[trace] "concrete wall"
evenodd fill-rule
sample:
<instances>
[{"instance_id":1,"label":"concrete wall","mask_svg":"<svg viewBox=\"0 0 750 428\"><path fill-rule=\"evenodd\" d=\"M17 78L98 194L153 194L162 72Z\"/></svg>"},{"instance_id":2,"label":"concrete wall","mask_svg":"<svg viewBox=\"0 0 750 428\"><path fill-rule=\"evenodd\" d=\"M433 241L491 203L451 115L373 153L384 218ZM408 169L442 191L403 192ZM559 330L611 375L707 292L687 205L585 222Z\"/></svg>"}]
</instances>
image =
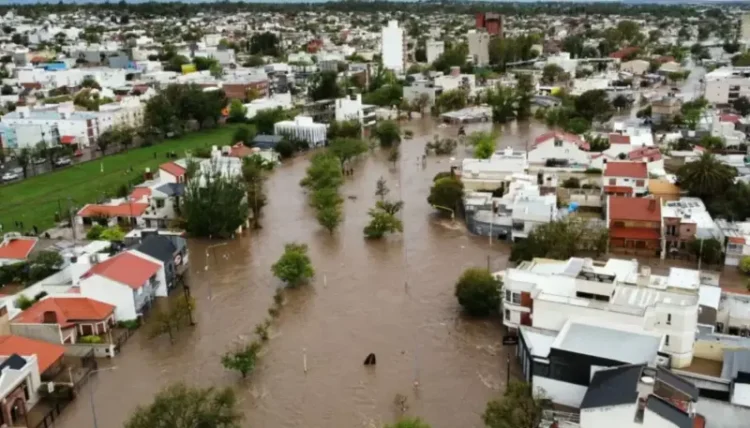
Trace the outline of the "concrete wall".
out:
<instances>
[{"instance_id":1,"label":"concrete wall","mask_svg":"<svg viewBox=\"0 0 750 428\"><path fill-rule=\"evenodd\" d=\"M694 342L693 353L694 357L715 361L722 362L723 358L724 347L720 342L699 339Z\"/></svg>"},{"instance_id":2,"label":"concrete wall","mask_svg":"<svg viewBox=\"0 0 750 428\"><path fill-rule=\"evenodd\" d=\"M11 323L10 328L12 334L55 344L60 344L63 342L61 330L58 324L21 324Z\"/></svg>"},{"instance_id":3,"label":"concrete wall","mask_svg":"<svg viewBox=\"0 0 750 428\"><path fill-rule=\"evenodd\" d=\"M69 345L65 345L65 356L82 357L86 356L93 350L94 352L94 356L98 358L110 358L115 356L115 347L111 344L80 344Z\"/></svg>"},{"instance_id":4,"label":"concrete wall","mask_svg":"<svg viewBox=\"0 0 750 428\"><path fill-rule=\"evenodd\" d=\"M580 424L582 428L596 427L617 428L629 428L634 426L634 418L636 411L636 404L634 402L628 404L581 410L580 417Z\"/></svg>"},{"instance_id":5,"label":"concrete wall","mask_svg":"<svg viewBox=\"0 0 750 428\"><path fill-rule=\"evenodd\" d=\"M538 376L533 376L532 383L535 389L540 387L544 395L555 403L575 408L579 408L587 389L587 387Z\"/></svg>"}]
</instances>

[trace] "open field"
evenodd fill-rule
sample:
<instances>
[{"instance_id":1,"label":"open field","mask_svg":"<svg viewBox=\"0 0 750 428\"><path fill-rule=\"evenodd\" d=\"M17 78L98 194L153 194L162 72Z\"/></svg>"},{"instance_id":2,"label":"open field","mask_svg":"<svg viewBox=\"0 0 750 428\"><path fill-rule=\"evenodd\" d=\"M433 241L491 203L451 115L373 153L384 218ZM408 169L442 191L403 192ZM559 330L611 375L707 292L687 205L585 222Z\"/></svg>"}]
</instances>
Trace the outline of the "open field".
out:
<instances>
[{"instance_id":1,"label":"open field","mask_svg":"<svg viewBox=\"0 0 750 428\"><path fill-rule=\"evenodd\" d=\"M186 150L215 145L228 145L235 127L223 127L215 129L188 134L182 137L165 141L150 147L138 148L86 162L46 174L29 178L14 184L0 186L0 222L4 227L4 231L16 230L15 221L23 221L25 231L30 231L35 224L41 231L54 226L56 212L61 211L65 214L71 205L75 209L101 199L106 195L113 195L119 186L144 173L146 167L154 171L161 164L168 161L166 153L174 151L181 158ZM134 172L127 172L132 167Z\"/></svg>"}]
</instances>

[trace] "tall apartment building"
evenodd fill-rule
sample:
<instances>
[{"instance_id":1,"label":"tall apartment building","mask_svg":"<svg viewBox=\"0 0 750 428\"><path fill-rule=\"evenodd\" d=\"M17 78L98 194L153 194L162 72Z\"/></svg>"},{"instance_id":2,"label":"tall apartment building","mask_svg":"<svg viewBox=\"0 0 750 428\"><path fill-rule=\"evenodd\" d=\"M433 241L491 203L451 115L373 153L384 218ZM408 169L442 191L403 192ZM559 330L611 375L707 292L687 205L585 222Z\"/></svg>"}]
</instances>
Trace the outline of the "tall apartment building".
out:
<instances>
[{"instance_id":1,"label":"tall apartment building","mask_svg":"<svg viewBox=\"0 0 750 428\"><path fill-rule=\"evenodd\" d=\"M405 68L405 40L403 28L400 28L397 20L391 20L385 28L383 26L381 38L381 53L383 65L385 68L398 73L403 72Z\"/></svg>"},{"instance_id":2,"label":"tall apartment building","mask_svg":"<svg viewBox=\"0 0 750 428\"><path fill-rule=\"evenodd\" d=\"M706 74L705 79L705 84L704 97L711 103L722 105L730 104L738 98L743 96L750 98L750 68L746 67L722 67Z\"/></svg>"},{"instance_id":3,"label":"tall apartment building","mask_svg":"<svg viewBox=\"0 0 750 428\"><path fill-rule=\"evenodd\" d=\"M433 40L431 39L426 41L426 57L427 63L431 64L433 62L444 53L444 42L441 40Z\"/></svg>"},{"instance_id":4,"label":"tall apartment building","mask_svg":"<svg viewBox=\"0 0 750 428\"><path fill-rule=\"evenodd\" d=\"M476 17L476 29L484 29L491 35L503 36L503 22L502 15L495 13L477 13L475 19Z\"/></svg>"},{"instance_id":5,"label":"tall apartment building","mask_svg":"<svg viewBox=\"0 0 750 428\"><path fill-rule=\"evenodd\" d=\"M742 14L741 21L741 26L740 41L743 41L746 45L750 45L750 13Z\"/></svg>"},{"instance_id":6,"label":"tall apartment building","mask_svg":"<svg viewBox=\"0 0 750 428\"><path fill-rule=\"evenodd\" d=\"M489 64L489 40L490 36L487 32L474 30L470 30L467 35L468 41L469 54L472 62L475 66L484 66Z\"/></svg>"}]
</instances>

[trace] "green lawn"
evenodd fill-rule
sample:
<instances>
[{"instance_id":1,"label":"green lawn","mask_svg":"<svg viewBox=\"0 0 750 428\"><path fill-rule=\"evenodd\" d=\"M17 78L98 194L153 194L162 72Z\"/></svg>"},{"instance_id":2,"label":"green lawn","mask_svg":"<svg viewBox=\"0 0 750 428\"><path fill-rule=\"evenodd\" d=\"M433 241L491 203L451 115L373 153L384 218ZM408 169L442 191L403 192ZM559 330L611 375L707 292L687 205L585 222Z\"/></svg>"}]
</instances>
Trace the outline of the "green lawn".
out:
<instances>
[{"instance_id":1,"label":"green lawn","mask_svg":"<svg viewBox=\"0 0 750 428\"><path fill-rule=\"evenodd\" d=\"M211 130L192 133L179 138L162 142L151 147L132 149L128 151L65 168L55 172L29 178L14 184L0 186L0 219L5 231L16 229L14 221L23 221L24 227L28 232L35 224L41 231L54 226L54 215L61 208L65 214L69 206L68 197L72 201L72 205L79 208L88 203L96 202L105 195L113 195L119 186L144 173L146 166L155 172L160 164L167 162L166 153L173 151L177 153L178 157L183 157L186 150L215 145L228 145L235 128L230 126ZM129 167L133 167L133 173L128 172Z\"/></svg>"}]
</instances>

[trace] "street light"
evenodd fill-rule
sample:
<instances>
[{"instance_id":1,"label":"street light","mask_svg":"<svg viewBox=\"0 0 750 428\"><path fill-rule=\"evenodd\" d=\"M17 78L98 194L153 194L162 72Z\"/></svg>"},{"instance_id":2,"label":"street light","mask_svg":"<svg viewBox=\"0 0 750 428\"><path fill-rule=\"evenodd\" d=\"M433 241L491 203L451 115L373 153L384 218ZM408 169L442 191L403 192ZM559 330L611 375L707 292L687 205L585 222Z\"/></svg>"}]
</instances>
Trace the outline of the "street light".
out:
<instances>
[{"instance_id":1,"label":"street light","mask_svg":"<svg viewBox=\"0 0 750 428\"><path fill-rule=\"evenodd\" d=\"M98 428L98 425L96 415L94 397L93 391L95 386L92 384L89 390L90 392L90 402L92 413L93 424L93 428ZM112 371L117 369L117 365L112 367L92 370L87 373L82 380L82 381L92 374L105 371Z\"/></svg>"}]
</instances>

